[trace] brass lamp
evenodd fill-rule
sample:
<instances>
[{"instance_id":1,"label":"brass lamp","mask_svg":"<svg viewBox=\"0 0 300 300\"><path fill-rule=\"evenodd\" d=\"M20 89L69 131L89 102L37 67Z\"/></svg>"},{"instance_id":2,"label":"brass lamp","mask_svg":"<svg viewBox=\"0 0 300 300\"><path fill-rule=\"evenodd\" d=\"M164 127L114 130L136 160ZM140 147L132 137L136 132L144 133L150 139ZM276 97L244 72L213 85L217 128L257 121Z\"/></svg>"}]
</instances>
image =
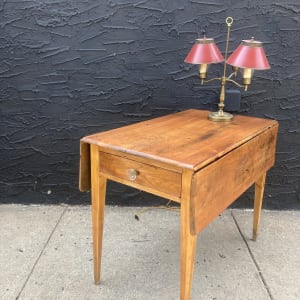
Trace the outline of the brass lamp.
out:
<instances>
[{"instance_id":1,"label":"brass lamp","mask_svg":"<svg viewBox=\"0 0 300 300\"><path fill-rule=\"evenodd\" d=\"M211 112L209 115L209 119L213 121L231 121L234 115L224 112L225 88L226 82L230 82L244 89L247 91L248 87L251 83L252 76L255 69L260 70L269 69L270 67L261 43L253 38L250 40L243 40L236 50L231 55L227 60L228 52L228 48L230 33L230 29L233 22L233 17L226 17L227 31L225 56L225 60L216 45L213 39L204 37L201 39L196 39L195 43L185 59L185 62L192 64L199 64L199 76L202 83L217 80L221 81L221 89L218 107L220 109L216 112ZM209 80L206 80L206 74L208 65L212 63L218 63L224 61L223 76L218 78L213 78ZM243 80L243 84L238 83L232 79L232 76L237 75L238 68L242 68ZM232 65L233 72L228 76L226 76L227 64Z\"/></svg>"}]
</instances>

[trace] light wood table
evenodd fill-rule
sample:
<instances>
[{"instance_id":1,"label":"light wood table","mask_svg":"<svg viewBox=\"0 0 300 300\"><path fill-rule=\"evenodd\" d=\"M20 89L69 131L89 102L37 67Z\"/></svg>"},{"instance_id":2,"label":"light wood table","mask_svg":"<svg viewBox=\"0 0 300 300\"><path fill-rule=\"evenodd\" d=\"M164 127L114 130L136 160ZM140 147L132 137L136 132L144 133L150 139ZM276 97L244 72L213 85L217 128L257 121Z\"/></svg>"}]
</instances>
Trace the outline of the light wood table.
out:
<instances>
[{"instance_id":1,"label":"light wood table","mask_svg":"<svg viewBox=\"0 0 300 300\"><path fill-rule=\"evenodd\" d=\"M256 240L260 216L266 173L269 168L274 164L275 150L278 127L277 121L243 116L235 116L233 121L228 123L220 122L213 122L208 119L208 111L188 110L85 137L81 139L80 174L79 186L81 191L91 190L92 200L93 244L94 266L94 280L97 285L100 281L101 258L106 184L108 179L152 193L180 203L180 223L181 228L180 243L180 300L186 300L190 299L197 235L201 230L211 222L247 189L255 183L253 236Z\"/></svg>"}]
</instances>

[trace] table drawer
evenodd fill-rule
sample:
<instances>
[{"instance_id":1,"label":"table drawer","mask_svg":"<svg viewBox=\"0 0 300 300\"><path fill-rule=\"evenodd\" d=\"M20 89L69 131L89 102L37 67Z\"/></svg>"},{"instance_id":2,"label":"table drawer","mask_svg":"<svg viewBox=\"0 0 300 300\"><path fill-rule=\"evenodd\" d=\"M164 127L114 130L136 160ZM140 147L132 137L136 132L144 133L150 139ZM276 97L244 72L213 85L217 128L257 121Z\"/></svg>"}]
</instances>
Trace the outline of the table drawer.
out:
<instances>
[{"instance_id":1,"label":"table drawer","mask_svg":"<svg viewBox=\"0 0 300 300\"><path fill-rule=\"evenodd\" d=\"M181 190L181 173L163 168L140 162L123 157L102 152L100 152L99 162L100 166L100 172L106 175L109 179L130 185L149 192L163 196L165 194L175 196L176 198L180 198Z\"/></svg>"}]
</instances>

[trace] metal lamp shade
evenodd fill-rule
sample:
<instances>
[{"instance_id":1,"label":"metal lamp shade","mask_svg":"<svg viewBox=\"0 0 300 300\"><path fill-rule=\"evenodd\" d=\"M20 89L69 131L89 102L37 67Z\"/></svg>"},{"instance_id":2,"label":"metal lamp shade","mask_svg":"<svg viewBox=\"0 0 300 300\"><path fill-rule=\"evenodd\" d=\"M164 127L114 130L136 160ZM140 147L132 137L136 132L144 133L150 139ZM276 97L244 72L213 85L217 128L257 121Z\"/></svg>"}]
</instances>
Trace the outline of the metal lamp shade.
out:
<instances>
[{"instance_id":1,"label":"metal lamp shade","mask_svg":"<svg viewBox=\"0 0 300 300\"><path fill-rule=\"evenodd\" d=\"M201 39L196 39L195 43L190 51L184 61L187 63L194 64L203 64L218 63L224 61L223 57L212 38L205 38Z\"/></svg>"},{"instance_id":2,"label":"metal lamp shade","mask_svg":"<svg viewBox=\"0 0 300 300\"><path fill-rule=\"evenodd\" d=\"M270 66L266 56L261 42L253 40L243 40L239 46L231 55L227 60L227 64L237 67L244 68L255 69L259 70L270 69Z\"/></svg>"}]
</instances>

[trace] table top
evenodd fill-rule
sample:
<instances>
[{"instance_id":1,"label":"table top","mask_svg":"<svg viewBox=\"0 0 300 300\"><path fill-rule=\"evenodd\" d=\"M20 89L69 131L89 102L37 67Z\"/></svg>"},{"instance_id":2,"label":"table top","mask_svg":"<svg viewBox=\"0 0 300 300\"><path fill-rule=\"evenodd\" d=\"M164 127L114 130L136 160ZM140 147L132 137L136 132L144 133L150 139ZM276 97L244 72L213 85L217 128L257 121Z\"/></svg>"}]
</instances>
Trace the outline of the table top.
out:
<instances>
[{"instance_id":1,"label":"table top","mask_svg":"<svg viewBox=\"0 0 300 300\"><path fill-rule=\"evenodd\" d=\"M98 145L103 150L109 150L113 152L122 152L141 157L158 161L179 167L197 170L212 162L268 129L278 124L275 120L271 120L237 115L231 122L215 122L208 120L209 111L196 110L192 109L145 121L115 129L98 133L82 138L80 142Z\"/></svg>"}]
</instances>

